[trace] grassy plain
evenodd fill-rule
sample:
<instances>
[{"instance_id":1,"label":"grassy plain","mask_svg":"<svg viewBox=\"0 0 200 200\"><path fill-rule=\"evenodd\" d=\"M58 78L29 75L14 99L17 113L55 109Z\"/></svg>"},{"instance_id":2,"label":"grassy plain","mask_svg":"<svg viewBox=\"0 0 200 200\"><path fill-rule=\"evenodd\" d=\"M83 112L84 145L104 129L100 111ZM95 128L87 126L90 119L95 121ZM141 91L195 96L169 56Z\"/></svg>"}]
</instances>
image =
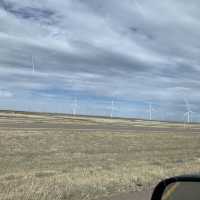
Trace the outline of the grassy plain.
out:
<instances>
[{"instance_id":1,"label":"grassy plain","mask_svg":"<svg viewBox=\"0 0 200 200\"><path fill-rule=\"evenodd\" d=\"M30 114L0 113L0 200L7 200L89 200L105 198L118 193L140 190L150 187L158 181L168 176L200 172L200 134L198 134L200 127L197 123L188 128L183 129L183 125L178 123L152 122L137 120L136 121L116 119L88 118L81 117L77 118L61 116L37 115ZM119 128L112 129L116 124Z\"/></svg>"}]
</instances>

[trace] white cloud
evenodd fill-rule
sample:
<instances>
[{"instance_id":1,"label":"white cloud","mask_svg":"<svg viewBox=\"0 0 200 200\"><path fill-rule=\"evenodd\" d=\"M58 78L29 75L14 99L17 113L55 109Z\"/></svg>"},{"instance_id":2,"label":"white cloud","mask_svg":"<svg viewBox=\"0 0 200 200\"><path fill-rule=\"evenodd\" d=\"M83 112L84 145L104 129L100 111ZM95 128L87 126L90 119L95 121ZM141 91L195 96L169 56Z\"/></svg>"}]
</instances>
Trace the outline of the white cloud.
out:
<instances>
[{"instance_id":1,"label":"white cloud","mask_svg":"<svg viewBox=\"0 0 200 200\"><path fill-rule=\"evenodd\" d=\"M5 90L0 89L0 98L12 98L14 95L12 92Z\"/></svg>"}]
</instances>

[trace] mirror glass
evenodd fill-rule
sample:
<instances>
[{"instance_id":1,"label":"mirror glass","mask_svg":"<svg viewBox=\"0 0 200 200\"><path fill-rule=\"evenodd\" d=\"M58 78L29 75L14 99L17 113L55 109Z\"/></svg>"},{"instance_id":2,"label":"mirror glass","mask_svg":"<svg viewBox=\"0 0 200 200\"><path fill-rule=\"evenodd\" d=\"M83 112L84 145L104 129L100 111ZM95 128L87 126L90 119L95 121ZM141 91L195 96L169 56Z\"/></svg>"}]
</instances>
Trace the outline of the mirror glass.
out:
<instances>
[{"instance_id":1,"label":"mirror glass","mask_svg":"<svg viewBox=\"0 0 200 200\"><path fill-rule=\"evenodd\" d=\"M198 182L175 182L177 183L173 183L167 186L162 197L162 200L200 200L200 183Z\"/></svg>"}]
</instances>

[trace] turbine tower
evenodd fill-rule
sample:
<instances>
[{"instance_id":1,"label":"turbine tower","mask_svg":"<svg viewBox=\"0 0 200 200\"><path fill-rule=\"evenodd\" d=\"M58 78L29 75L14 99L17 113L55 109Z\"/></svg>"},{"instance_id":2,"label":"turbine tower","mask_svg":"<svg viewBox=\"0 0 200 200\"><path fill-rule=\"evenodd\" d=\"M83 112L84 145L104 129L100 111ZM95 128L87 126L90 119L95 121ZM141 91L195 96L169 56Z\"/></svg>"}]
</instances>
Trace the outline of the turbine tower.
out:
<instances>
[{"instance_id":1,"label":"turbine tower","mask_svg":"<svg viewBox=\"0 0 200 200\"><path fill-rule=\"evenodd\" d=\"M110 118L113 118L114 105L114 100L112 100L111 105L111 109Z\"/></svg>"},{"instance_id":2,"label":"turbine tower","mask_svg":"<svg viewBox=\"0 0 200 200\"><path fill-rule=\"evenodd\" d=\"M32 73L35 73L35 68L34 57L32 55Z\"/></svg>"},{"instance_id":3,"label":"turbine tower","mask_svg":"<svg viewBox=\"0 0 200 200\"><path fill-rule=\"evenodd\" d=\"M148 105L148 109L149 119L151 122L152 118L152 114L154 110L155 112L155 110L152 105L152 103L149 103Z\"/></svg>"},{"instance_id":4,"label":"turbine tower","mask_svg":"<svg viewBox=\"0 0 200 200\"><path fill-rule=\"evenodd\" d=\"M190 105L187 99L184 98L184 100L187 112L183 113L185 114L183 115L187 117L187 122L189 125L192 121L192 113L194 113L191 109ZM184 122L184 126L185 128L185 124Z\"/></svg>"},{"instance_id":5,"label":"turbine tower","mask_svg":"<svg viewBox=\"0 0 200 200\"><path fill-rule=\"evenodd\" d=\"M151 122L152 118L152 105L153 104L149 103L149 119Z\"/></svg>"},{"instance_id":6,"label":"turbine tower","mask_svg":"<svg viewBox=\"0 0 200 200\"><path fill-rule=\"evenodd\" d=\"M186 111L188 112L184 113L184 116L187 116L187 123L193 122L191 120L192 111L190 110L191 111Z\"/></svg>"},{"instance_id":7,"label":"turbine tower","mask_svg":"<svg viewBox=\"0 0 200 200\"><path fill-rule=\"evenodd\" d=\"M76 97L74 100L73 107L73 115L76 116L77 114L78 101Z\"/></svg>"}]
</instances>

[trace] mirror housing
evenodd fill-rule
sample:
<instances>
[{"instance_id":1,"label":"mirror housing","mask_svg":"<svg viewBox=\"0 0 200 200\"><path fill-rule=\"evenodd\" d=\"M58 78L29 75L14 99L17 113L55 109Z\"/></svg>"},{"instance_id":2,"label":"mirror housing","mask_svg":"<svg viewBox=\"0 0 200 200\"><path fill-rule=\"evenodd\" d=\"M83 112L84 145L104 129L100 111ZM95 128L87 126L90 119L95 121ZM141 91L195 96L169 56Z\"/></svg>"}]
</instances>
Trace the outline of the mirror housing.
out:
<instances>
[{"instance_id":1,"label":"mirror housing","mask_svg":"<svg viewBox=\"0 0 200 200\"><path fill-rule=\"evenodd\" d=\"M192 184L194 184L194 187L197 183L198 185L199 191L198 189L199 198L197 199L200 199L200 176L181 176L179 177L173 177L160 182L155 188L153 192L151 200L163 200L167 199L171 200L171 199L175 200L179 200L179 198L169 198L171 197L166 198L164 197L166 193L167 190L171 190L170 189L166 189L171 187L174 194L176 194L176 190L175 188L179 187L180 189L182 183L183 186L184 184L184 191L186 191L186 194L190 194L188 193L189 191L187 190L190 190L192 195L198 195L194 193L198 191L195 188L195 191L191 191L191 183ZM195 199L189 198L189 199L193 200L197 200ZM189 186L190 184L190 187L187 188L187 184ZM185 194L180 193L183 195ZM178 195L173 195L176 196Z\"/></svg>"}]
</instances>

